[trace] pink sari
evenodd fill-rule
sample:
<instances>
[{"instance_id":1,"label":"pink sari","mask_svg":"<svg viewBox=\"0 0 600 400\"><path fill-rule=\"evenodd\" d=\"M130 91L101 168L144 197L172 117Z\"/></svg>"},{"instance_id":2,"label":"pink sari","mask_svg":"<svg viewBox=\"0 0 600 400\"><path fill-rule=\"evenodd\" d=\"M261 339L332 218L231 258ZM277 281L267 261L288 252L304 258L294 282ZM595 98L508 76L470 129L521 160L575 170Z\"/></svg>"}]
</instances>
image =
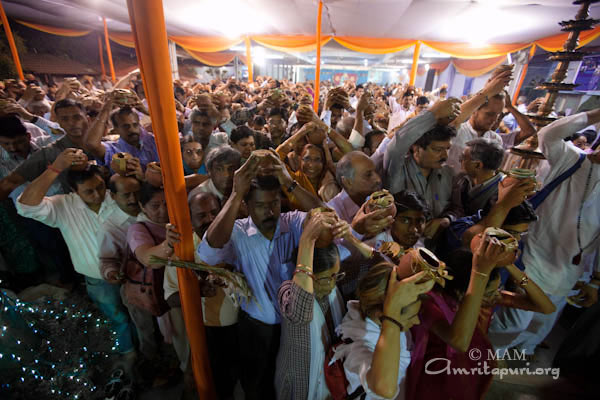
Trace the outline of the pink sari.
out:
<instances>
[{"instance_id":1,"label":"pink sari","mask_svg":"<svg viewBox=\"0 0 600 400\"><path fill-rule=\"evenodd\" d=\"M407 385L406 400L433 400L443 399L454 400L473 400L482 399L488 390L492 380L492 375L483 373L484 366L483 362L487 360L488 350L492 348L486 335L476 326L469 349L464 353L458 352L430 331L431 327L437 320L445 319L449 324L454 320L456 301L445 295L430 291L428 299L423 301L419 316L422 323L411 328L414 344L414 348L411 354L411 363L407 372ZM467 369L469 373L458 374L451 371L456 368ZM480 360L472 360L469 355L477 353L481 355ZM487 361L488 369L496 368L494 362ZM437 374L427 374L426 369L431 372L445 371ZM481 371L471 371L471 368L480 368ZM444 359L433 361L427 365L428 361L439 358Z\"/></svg>"}]
</instances>

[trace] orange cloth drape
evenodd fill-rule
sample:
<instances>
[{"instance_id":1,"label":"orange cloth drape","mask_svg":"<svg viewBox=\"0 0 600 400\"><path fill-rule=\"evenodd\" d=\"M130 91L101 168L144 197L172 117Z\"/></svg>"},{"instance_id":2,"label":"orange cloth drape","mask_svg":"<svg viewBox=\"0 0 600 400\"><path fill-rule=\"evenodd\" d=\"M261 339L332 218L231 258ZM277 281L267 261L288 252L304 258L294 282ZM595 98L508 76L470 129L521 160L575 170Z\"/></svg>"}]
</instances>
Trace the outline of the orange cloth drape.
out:
<instances>
[{"instance_id":1,"label":"orange cloth drape","mask_svg":"<svg viewBox=\"0 0 600 400\"><path fill-rule=\"evenodd\" d=\"M170 221L176 225L181 235L181 243L174 246L176 255L183 260L194 260L194 251L191 222L184 179L174 98L172 76L162 0L127 0L131 26L134 34L136 52L151 116L161 163L165 193ZM196 274L191 270L177 269L181 301L187 334L191 349L191 362L198 391L198 398L211 400L216 398L206 345L201 303L201 295Z\"/></svg>"},{"instance_id":2,"label":"orange cloth drape","mask_svg":"<svg viewBox=\"0 0 600 400\"><path fill-rule=\"evenodd\" d=\"M33 29L47 33L60 36L73 37L77 37L84 36L90 33L92 30L77 30L55 27L45 25L37 24L32 23L20 20L16 20L18 23Z\"/></svg>"},{"instance_id":3,"label":"orange cloth drape","mask_svg":"<svg viewBox=\"0 0 600 400\"><path fill-rule=\"evenodd\" d=\"M457 58L472 59L485 59L502 56L506 56L507 53L518 51L529 46L531 44L525 43L488 45L480 47L475 47L467 43L454 43L430 41L423 41L423 44L435 50L452 56Z\"/></svg>"},{"instance_id":4,"label":"orange cloth drape","mask_svg":"<svg viewBox=\"0 0 600 400\"><path fill-rule=\"evenodd\" d=\"M251 44L250 40L247 36L244 40L245 41L246 53L246 63L248 71L248 82L251 83L253 82L253 64L251 52Z\"/></svg>"},{"instance_id":5,"label":"orange cloth drape","mask_svg":"<svg viewBox=\"0 0 600 400\"><path fill-rule=\"evenodd\" d=\"M568 37L569 33L565 33L556 35L537 40L533 43L540 47L544 50L550 52L559 51L563 49L563 46ZM584 46L600 36L600 25L592 30L586 31L581 32L579 36L579 43L578 47Z\"/></svg>"},{"instance_id":6,"label":"orange cloth drape","mask_svg":"<svg viewBox=\"0 0 600 400\"><path fill-rule=\"evenodd\" d=\"M314 110L318 115L319 104L320 90L320 80L321 58L321 46L322 41L321 34L322 12L322 7L323 5L321 0L319 0L317 13L316 40L315 39L316 47L316 57L315 62L316 66L315 77L315 95L313 104Z\"/></svg>"},{"instance_id":7,"label":"orange cloth drape","mask_svg":"<svg viewBox=\"0 0 600 400\"><path fill-rule=\"evenodd\" d=\"M333 40L334 40L343 46L354 51L371 54L384 54L402 51L416 44L416 41L411 39L392 39L378 38L356 37L334 37Z\"/></svg>"},{"instance_id":8,"label":"orange cloth drape","mask_svg":"<svg viewBox=\"0 0 600 400\"><path fill-rule=\"evenodd\" d=\"M528 69L528 65L531 60L535 54L536 49L536 45L534 44L533 44L530 49L529 57L527 62L523 67L520 78L514 93L512 100L512 104L515 106L521 89L525 79Z\"/></svg>"},{"instance_id":9,"label":"orange cloth drape","mask_svg":"<svg viewBox=\"0 0 600 400\"><path fill-rule=\"evenodd\" d=\"M191 50L185 49L187 53L195 59L207 65L217 67L222 66L228 64L234 60L236 53L226 53L216 52L212 53L198 52Z\"/></svg>"},{"instance_id":10,"label":"orange cloth drape","mask_svg":"<svg viewBox=\"0 0 600 400\"><path fill-rule=\"evenodd\" d=\"M500 56L495 58L483 59L475 59L471 60L467 59L453 59L452 62L457 71L463 75L470 77L476 77L484 74L492 70L507 60L505 56Z\"/></svg>"},{"instance_id":11,"label":"orange cloth drape","mask_svg":"<svg viewBox=\"0 0 600 400\"><path fill-rule=\"evenodd\" d=\"M317 47L317 38L313 36L291 35L293 36L267 35L254 35L249 38L265 47L278 51L285 52L303 52L314 51ZM321 36L320 41L321 46L325 45L332 38L328 36Z\"/></svg>"},{"instance_id":12,"label":"orange cloth drape","mask_svg":"<svg viewBox=\"0 0 600 400\"><path fill-rule=\"evenodd\" d=\"M3 23L6 36L8 41L16 71L20 79L24 81L24 75L16 46L9 23L2 4L1 0L0 1L0 19Z\"/></svg>"},{"instance_id":13,"label":"orange cloth drape","mask_svg":"<svg viewBox=\"0 0 600 400\"><path fill-rule=\"evenodd\" d=\"M116 82L116 76L112 57L112 53L110 45L108 31L107 27L106 18L103 17L103 21L105 38L106 49L107 53L110 71L111 73L111 77L113 84Z\"/></svg>"},{"instance_id":14,"label":"orange cloth drape","mask_svg":"<svg viewBox=\"0 0 600 400\"><path fill-rule=\"evenodd\" d=\"M118 44L127 47L132 48L136 47L135 46L133 35L131 32L110 32L109 35L109 39Z\"/></svg>"},{"instance_id":15,"label":"orange cloth drape","mask_svg":"<svg viewBox=\"0 0 600 400\"><path fill-rule=\"evenodd\" d=\"M199 52L218 52L230 49L232 47L237 45L243 41L243 38L230 39L221 37L201 37L179 36L169 36L169 39L176 43L183 48Z\"/></svg>"},{"instance_id":16,"label":"orange cloth drape","mask_svg":"<svg viewBox=\"0 0 600 400\"><path fill-rule=\"evenodd\" d=\"M435 70L437 74L440 74L441 73L450 65L451 61L452 60L445 60L447 61L443 61L435 63L431 63L429 68Z\"/></svg>"},{"instance_id":17,"label":"orange cloth drape","mask_svg":"<svg viewBox=\"0 0 600 400\"><path fill-rule=\"evenodd\" d=\"M421 48L421 42L417 41L415 45L410 75L409 81L409 85L414 85L416 78L418 66L419 57Z\"/></svg>"}]
</instances>

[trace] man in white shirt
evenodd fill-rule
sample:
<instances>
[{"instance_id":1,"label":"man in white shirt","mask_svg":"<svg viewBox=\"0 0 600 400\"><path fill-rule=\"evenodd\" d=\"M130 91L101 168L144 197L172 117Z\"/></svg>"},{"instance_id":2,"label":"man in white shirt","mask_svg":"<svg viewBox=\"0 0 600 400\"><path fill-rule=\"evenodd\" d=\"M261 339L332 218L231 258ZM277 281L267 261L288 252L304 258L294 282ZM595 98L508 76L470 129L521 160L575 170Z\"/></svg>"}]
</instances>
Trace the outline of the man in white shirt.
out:
<instances>
[{"instance_id":1,"label":"man in white shirt","mask_svg":"<svg viewBox=\"0 0 600 400\"><path fill-rule=\"evenodd\" d=\"M578 282L584 274L584 265L581 261L583 255L594 252L600 245L600 212L598 205L600 198L600 150L587 155L579 168L553 190L537 208L538 222L531 224L525 242L522 258L526 273L548 296L556 306L556 312L547 315L513 308L502 308L490 326L489 337L495 347L501 349L517 347L529 355L533 354L536 347L550 331L566 303L566 297L577 284L580 291L575 300L582 306L589 307L595 304L598 298L598 264L595 268L593 283ZM551 182L574 166L583 154L562 139L589 125L600 122L600 108L564 118L542 129L538 134L540 148L552 168L546 182Z\"/></svg>"},{"instance_id":2,"label":"man in white shirt","mask_svg":"<svg viewBox=\"0 0 600 400\"><path fill-rule=\"evenodd\" d=\"M490 130L496 123L503 110L505 103L505 96L503 92L504 87L509 83L512 76L512 69L505 69L495 71L482 90L463 103L460 114L456 120L452 124L457 130L457 136L453 139L448 158L447 165L453 168L455 174L460 173L461 167L460 159L467 142L479 137L483 137L498 142L502 147L503 143L502 137L495 132Z\"/></svg>"},{"instance_id":3,"label":"man in white shirt","mask_svg":"<svg viewBox=\"0 0 600 400\"><path fill-rule=\"evenodd\" d=\"M388 131L390 131L397 126L402 124L406 118L414 112L413 100L414 100L415 93L413 87L408 87L402 95L401 104L398 104L395 97L390 97L390 101L391 111L390 119L388 127Z\"/></svg>"},{"instance_id":4,"label":"man in white shirt","mask_svg":"<svg viewBox=\"0 0 600 400\"><path fill-rule=\"evenodd\" d=\"M85 276L87 291L92 300L112 323L119 339L118 351L125 354L134 350L131 335L127 338L129 325L126 313L117 312L122 305L118 285L111 284L102 279L98 254L100 245L97 234L103 224L110 219L117 219L116 224L123 219L124 214L114 200L106 192L106 186L99 168L93 165L87 166L85 170L76 171L69 168L83 168L86 162L74 148L68 148L62 152L46 170L28 186L18 199L17 210L20 215L31 218L60 230L67 244L75 270ZM68 168L67 179L73 190L70 194L45 197L45 193L59 175Z\"/></svg>"}]
</instances>

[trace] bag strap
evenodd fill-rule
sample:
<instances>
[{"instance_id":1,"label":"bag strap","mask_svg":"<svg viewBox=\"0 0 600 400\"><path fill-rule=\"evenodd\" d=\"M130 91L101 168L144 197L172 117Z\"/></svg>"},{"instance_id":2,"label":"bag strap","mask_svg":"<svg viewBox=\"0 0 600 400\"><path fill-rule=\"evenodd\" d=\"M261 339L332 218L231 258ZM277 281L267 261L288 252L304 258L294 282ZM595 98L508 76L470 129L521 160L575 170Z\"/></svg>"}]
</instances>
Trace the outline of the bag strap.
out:
<instances>
[{"instance_id":1,"label":"bag strap","mask_svg":"<svg viewBox=\"0 0 600 400\"><path fill-rule=\"evenodd\" d=\"M529 200L532 205L534 209L537 209L541 204L550 194L550 193L564 181L572 175L579 169L586 157L586 153L581 153L576 163L571 167L545 186Z\"/></svg>"}]
</instances>

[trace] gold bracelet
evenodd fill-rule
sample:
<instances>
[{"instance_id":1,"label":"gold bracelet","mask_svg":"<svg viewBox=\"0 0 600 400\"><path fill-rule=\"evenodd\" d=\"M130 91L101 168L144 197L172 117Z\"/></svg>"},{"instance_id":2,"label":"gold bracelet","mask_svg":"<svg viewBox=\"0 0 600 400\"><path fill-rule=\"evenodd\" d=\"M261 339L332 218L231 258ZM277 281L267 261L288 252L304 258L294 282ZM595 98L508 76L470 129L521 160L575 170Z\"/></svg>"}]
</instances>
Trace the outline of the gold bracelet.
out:
<instances>
[{"instance_id":1,"label":"gold bracelet","mask_svg":"<svg viewBox=\"0 0 600 400\"><path fill-rule=\"evenodd\" d=\"M304 270L311 273L313 272L313 268L303 264L299 263L296 265L296 269L300 270Z\"/></svg>"},{"instance_id":2,"label":"gold bracelet","mask_svg":"<svg viewBox=\"0 0 600 400\"><path fill-rule=\"evenodd\" d=\"M310 277L313 281L315 279L313 273L303 269L298 269L298 268L294 271L294 275L298 273L303 273Z\"/></svg>"}]
</instances>

